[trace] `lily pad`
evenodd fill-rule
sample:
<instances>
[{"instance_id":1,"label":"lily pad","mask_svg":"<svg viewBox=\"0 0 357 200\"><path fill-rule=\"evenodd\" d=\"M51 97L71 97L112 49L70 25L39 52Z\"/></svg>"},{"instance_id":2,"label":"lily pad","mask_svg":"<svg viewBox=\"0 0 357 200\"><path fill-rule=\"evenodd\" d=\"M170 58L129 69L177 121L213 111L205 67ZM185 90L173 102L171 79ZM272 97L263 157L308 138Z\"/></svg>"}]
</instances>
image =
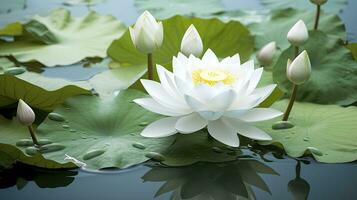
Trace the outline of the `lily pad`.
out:
<instances>
[{"instance_id":1,"label":"lily pad","mask_svg":"<svg viewBox=\"0 0 357 200\"><path fill-rule=\"evenodd\" d=\"M270 189L261 176L261 174L280 175L268 166L256 160L250 159L243 159L238 161L216 164L218 163L198 163L185 167L176 167L172 168L156 167L155 166L141 178L146 182L164 182L156 193L155 197L168 193L172 193L171 198L176 200L185 199L255 199L252 185L270 194Z\"/></svg>"},{"instance_id":2,"label":"lily pad","mask_svg":"<svg viewBox=\"0 0 357 200\"><path fill-rule=\"evenodd\" d=\"M296 8L312 10L316 10L316 5L311 3L307 0L283 0L285 1L277 0L261 0L261 3L265 6L272 9L279 8ZM347 2L347 0L329 0L328 2L323 5L322 6L322 10L329 12L338 13L346 6Z\"/></svg>"},{"instance_id":3,"label":"lily pad","mask_svg":"<svg viewBox=\"0 0 357 200\"><path fill-rule=\"evenodd\" d=\"M8 155L4 158L3 156L0 159L3 163L5 158L8 163L14 163L19 162L43 168L59 169L66 168L73 168L77 167L73 163L63 162L61 164L54 161L48 160L44 158L41 154L37 154L32 156L27 155L25 152L20 150L20 147L16 146L16 144L19 144L32 141L30 135L26 127L20 124L16 119L12 120L5 119L4 117L0 116L0 123L1 127L0 134L0 150L1 154Z\"/></svg>"},{"instance_id":4,"label":"lily pad","mask_svg":"<svg viewBox=\"0 0 357 200\"><path fill-rule=\"evenodd\" d=\"M136 67L130 66L120 66L113 69L107 70L98 74L94 76L88 80L90 86L92 86L95 91L102 97L108 97L113 95L117 91L126 89L133 84L145 74L147 70L145 66L140 66Z\"/></svg>"},{"instance_id":5,"label":"lily pad","mask_svg":"<svg viewBox=\"0 0 357 200\"><path fill-rule=\"evenodd\" d=\"M15 10L17 10L25 8L26 4L26 0L0 0L0 6L1 4L0 10L0 14L7 13L9 13Z\"/></svg>"},{"instance_id":6,"label":"lily pad","mask_svg":"<svg viewBox=\"0 0 357 200\"><path fill-rule=\"evenodd\" d=\"M17 36L22 35L23 31L23 27L21 23L17 22L16 22L8 24L4 27L0 28L0 36Z\"/></svg>"},{"instance_id":7,"label":"lily pad","mask_svg":"<svg viewBox=\"0 0 357 200\"><path fill-rule=\"evenodd\" d=\"M288 48L290 44L286 38L286 36L291 27L300 19L301 19L305 22L308 29L313 29L315 13L311 11L288 8L288 9L273 10L267 17L265 21L258 23L251 24L249 28L256 36L256 48L259 49L269 42L275 41L278 47L282 49ZM331 36L345 40L346 36L345 27L343 23L339 17L334 14L330 14L322 12L320 17L319 26L319 30L320 30ZM308 0L303 1L308 4ZM279 2L285 2L284 0Z\"/></svg>"},{"instance_id":8,"label":"lily pad","mask_svg":"<svg viewBox=\"0 0 357 200\"><path fill-rule=\"evenodd\" d=\"M202 19L193 17L189 18L180 16L176 16L162 21L164 27L164 38L163 45L154 54L154 62L163 65L168 68L171 68L172 57L177 55L180 50L180 44L183 36L187 28L192 24L194 24L203 40L204 50L210 48L215 52L218 57L222 58L239 53L242 61L246 61L252 53L254 44L253 38L246 27L240 23L234 21L225 23L216 19ZM133 44L130 37L129 30L119 39L114 41L110 46L108 50L108 55L123 66L133 65L134 66L146 65L147 61L146 55L144 55L137 50Z\"/></svg>"},{"instance_id":9,"label":"lily pad","mask_svg":"<svg viewBox=\"0 0 357 200\"><path fill-rule=\"evenodd\" d=\"M357 126L356 122L357 116L357 108L352 106L345 108L335 105L321 105L309 103L303 103L295 102L289 121L294 124L294 128L276 130L272 129L272 124L277 121L277 119L259 123L256 125L271 135L273 139L271 142L260 143L265 145L270 144L278 145L283 147L288 155L294 157L299 157L310 153L317 161L328 163L336 163L349 162L357 160L357 136L356 132ZM281 111L285 110L288 103L285 99L285 101L280 101L274 104L273 107Z\"/></svg>"},{"instance_id":10,"label":"lily pad","mask_svg":"<svg viewBox=\"0 0 357 200\"><path fill-rule=\"evenodd\" d=\"M308 33L310 34L309 39L305 45L303 45L301 49L306 49L309 55L312 67L312 73L310 79L305 83L298 87L297 100L302 101L306 101L323 104L330 104L349 105L357 101L357 65L348 49L347 49L337 40L329 37L325 34L318 31ZM284 51L283 51L276 64L273 71L274 82L277 82L282 89L290 94L292 85L290 81L286 77L286 63L288 58L293 58L294 54L294 49L291 47Z\"/></svg>"},{"instance_id":11,"label":"lily pad","mask_svg":"<svg viewBox=\"0 0 357 200\"><path fill-rule=\"evenodd\" d=\"M150 11L154 16L161 19L170 17L175 15L198 16L205 16L224 11L224 6L220 0L194 0L196 1L188 0L172 0L168 1L164 0L135 0L135 6L142 12L146 10Z\"/></svg>"},{"instance_id":12,"label":"lily pad","mask_svg":"<svg viewBox=\"0 0 357 200\"><path fill-rule=\"evenodd\" d=\"M7 74L0 75L0 107L6 106L15 103L20 99L22 99L26 102L33 107L46 111L51 111L57 106L65 101L69 97L77 95L85 94L90 95L91 93L90 89L86 83L82 83L78 82L76 83L68 81L61 79L47 78L35 73L27 72L16 76Z\"/></svg>"},{"instance_id":13,"label":"lily pad","mask_svg":"<svg viewBox=\"0 0 357 200\"><path fill-rule=\"evenodd\" d=\"M30 33L19 38L12 42L0 41L0 55L7 56L12 56L21 62L37 61L47 66L51 67L57 65L66 65L78 62L87 57L106 57L106 50L112 41L116 38L120 37L125 31L125 26L120 22L116 20L114 16L100 15L93 11L89 12L85 17L73 18L68 10L61 8L53 11L50 16L45 17L35 16L29 23L25 24L26 31Z\"/></svg>"},{"instance_id":14,"label":"lily pad","mask_svg":"<svg viewBox=\"0 0 357 200\"><path fill-rule=\"evenodd\" d=\"M97 169L113 167L124 168L132 166L149 160L148 154L159 153L172 144L174 137L160 138L151 139L142 137L140 133L146 125L162 117L144 109L132 102L133 99L145 97L144 93L132 90L120 91L120 94L115 98L104 100L96 97L82 96L74 97L69 99L61 106L57 108L54 112L63 117L64 121L60 120L47 119L38 127L38 138L46 139L63 146L64 148L58 151L48 152L43 154L45 158L53 160L60 163L64 163L65 154L74 158L84 163L86 168Z\"/></svg>"},{"instance_id":15,"label":"lily pad","mask_svg":"<svg viewBox=\"0 0 357 200\"><path fill-rule=\"evenodd\" d=\"M351 52L355 60L357 60L357 43L352 43L350 44L349 44L346 46Z\"/></svg>"}]
</instances>

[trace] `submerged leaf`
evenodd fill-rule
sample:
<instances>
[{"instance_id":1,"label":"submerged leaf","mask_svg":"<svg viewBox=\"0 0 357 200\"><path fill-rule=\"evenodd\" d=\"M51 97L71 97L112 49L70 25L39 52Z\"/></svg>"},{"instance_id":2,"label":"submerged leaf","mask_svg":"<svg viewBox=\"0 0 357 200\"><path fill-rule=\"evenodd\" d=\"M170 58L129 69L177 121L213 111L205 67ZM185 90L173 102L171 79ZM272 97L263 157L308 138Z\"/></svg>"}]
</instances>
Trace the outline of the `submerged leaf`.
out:
<instances>
[{"instance_id":1,"label":"submerged leaf","mask_svg":"<svg viewBox=\"0 0 357 200\"><path fill-rule=\"evenodd\" d=\"M0 55L13 56L21 62L37 61L47 66L64 65L72 64L78 62L87 57L105 57L107 48L114 39L119 37L123 34L125 27L122 23L116 20L113 16L101 15L93 11L89 12L85 17L73 18L68 10L61 8L53 11L48 17L35 16L29 23L25 24L25 28L30 33L18 38L12 42L0 41Z\"/></svg>"},{"instance_id":2,"label":"submerged leaf","mask_svg":"<svg viewBox=\"0 0 357 200\"><path fill-rule=\"evenodd\" d=\"M348 49L347 49L336 39L328 37L326 34L318 31L308 33L310 34L309 39L306 44L301 47L301 49L305 49L309 55L312 71L310 79L305 83L298 87L297 100L325 104L330 104L349 105L357 101L357 65ZM286 76L286 63L288 58L293 58L294 54L294 49L291 47L282 52L282 53L273 69L274 82L277 82L282 89L290 94L292 85Z\"/></svg>"},{"instance_id":3,"label":"submerged leaf","mask_svg":"<svg viewBox=\"0 0 357 200\"><path fill-rule=\"evenodd\" d=\"M357 135L356 133L357 125L355 121L357 118L357 107L352 107L344 108L334 105L320 105L316 104L295 102L292 112L289 119L294 126L293 128L276 130L272 129L272 124L278 120L270 120L265 122L257 123L257 126L261 128L271 135L273 140L269 142L260 142L265 145L270 144L282 145L288 155L294 157L299 157L308 154L312 154L315 159L321 162L332 163L350 162L356 160L357 160ZM288 103L287 101L279 101L272 106L275 108L282 111L286 108Z\"/></svg>"}]
</instances>

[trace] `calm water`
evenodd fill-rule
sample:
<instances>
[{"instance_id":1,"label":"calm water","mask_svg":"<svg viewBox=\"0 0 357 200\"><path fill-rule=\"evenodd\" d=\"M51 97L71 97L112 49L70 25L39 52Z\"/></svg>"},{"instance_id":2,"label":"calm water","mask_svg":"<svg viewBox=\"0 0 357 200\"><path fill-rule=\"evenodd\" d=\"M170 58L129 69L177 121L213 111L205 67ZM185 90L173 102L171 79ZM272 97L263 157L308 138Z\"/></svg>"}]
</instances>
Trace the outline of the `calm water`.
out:
<instances>
[{"instance_id":1,"label":"calm water","mask_svg":"<svg viewBox=\"0 0 357 200\"><path fill-rule=\"evenodd\" d=\"M26 166L18 166L14 169L0 172L0 200L6 200L31 198L36 200L41 199L61 200L66 199L86 199L91 200L101 199L105 200L118 199L130 200L143 199L203 199L219 199L226 200L242 198L271 199L318 199L356 199L357 172L356 163L342 164L322 164L308 158L297 160L282 156L278 153L268 153L262 158L260 153L256 154L246 149L246 154L252 157L248 159L241 159L234 162L217 164L207 163L199 163L192 166L177 168L169 168L157 166L154 162L119 171L112 170L99 173L82 170L68 171L48 171L36 169ZM34 14L46 15L51 9L62 5L60 0L28 0L28 4L25 10L13 12L5 16L0 16L0 26L15 20L23 20ZM138 15L132 0L107 0L105 4L98 5L92 8L100 13L111 14L127 24L133 23ZM72 80L85 80L104 69L99 67L83 68L80 63L76 65L47 69L42 73L47 76L66 78ZM345 22L350 42L357 42L357 28L356 24L357 18L357 0L349 0L349 3L340 15ZM228 9L263 9L258 0L222 0ZM87 13L87 7L68 7L78 16Z\"/></svg>"}]
</instances>

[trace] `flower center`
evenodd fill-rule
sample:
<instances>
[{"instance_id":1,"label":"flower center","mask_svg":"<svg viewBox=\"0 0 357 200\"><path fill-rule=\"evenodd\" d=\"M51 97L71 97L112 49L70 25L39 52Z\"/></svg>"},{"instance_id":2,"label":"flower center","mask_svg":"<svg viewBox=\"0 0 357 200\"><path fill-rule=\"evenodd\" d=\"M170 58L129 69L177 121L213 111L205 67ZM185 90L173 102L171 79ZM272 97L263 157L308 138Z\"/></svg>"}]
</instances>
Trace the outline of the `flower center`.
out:
<instances>
[{"instance_id":1,"label":"flower center","mask_svg":"<svg viewBox=\"0 0 357 200\"><path fill-rule=\"evenodd\" d=\"M229 85L233 84L235 82L235 78L233 74L229 72L219 69L197 69L192 72L192 78L194 83L197 84L206 84L212 86L220 82Z\"/></svg>"}]
</instances>

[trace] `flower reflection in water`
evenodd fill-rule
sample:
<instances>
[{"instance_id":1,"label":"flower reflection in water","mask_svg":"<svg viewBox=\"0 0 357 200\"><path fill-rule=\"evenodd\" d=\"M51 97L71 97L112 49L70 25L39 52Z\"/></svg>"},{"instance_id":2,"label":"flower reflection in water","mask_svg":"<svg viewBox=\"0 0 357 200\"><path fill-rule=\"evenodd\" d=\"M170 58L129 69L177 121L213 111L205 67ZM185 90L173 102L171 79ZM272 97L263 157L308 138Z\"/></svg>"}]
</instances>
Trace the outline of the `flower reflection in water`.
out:
<instances>
[{"instance_id":1,"label":"flower reflection in water","mask_svg":"<svg viewBox=\"0 0 357 200\"><path fill-rule=\"evenodd\" d=\"M256 160L250 159L243 159L232 162L220 163L198 163L190 166L177 168L161 167L152 166L152 169L145 174L142 178L145 182L165 182L160 188L154 196L158 196L168 192L173 192L171 198L175 200L184 199L220 200L241 199L256 199L252 187L252 185L266 192L271 193L269 188L260 175L261 174L279 175L278 173L268 166Z\"/></svg>"}]
</instances>

